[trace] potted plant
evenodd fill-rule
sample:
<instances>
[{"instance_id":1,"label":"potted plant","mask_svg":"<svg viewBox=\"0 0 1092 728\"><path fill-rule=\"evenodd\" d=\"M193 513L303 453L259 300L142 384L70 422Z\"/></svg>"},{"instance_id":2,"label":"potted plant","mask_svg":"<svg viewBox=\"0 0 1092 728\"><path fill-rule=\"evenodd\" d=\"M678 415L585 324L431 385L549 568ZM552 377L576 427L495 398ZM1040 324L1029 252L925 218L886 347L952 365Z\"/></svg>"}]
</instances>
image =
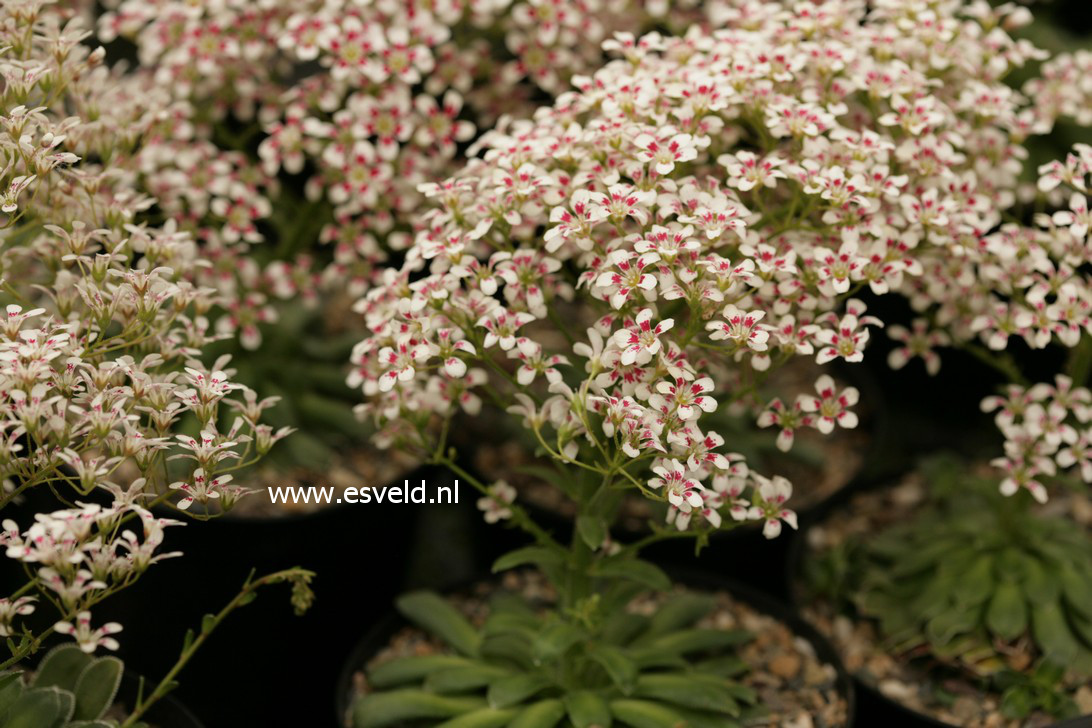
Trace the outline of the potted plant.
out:
<instances>
[{"instance_id":1,"label":"potted plant","mask_svg":"<svg viewBox=\"0 0 1092 728\"><path fill-rule=\"evenodd\" d=\"M954 457L928 460L895 487L866 490L803 531L796 566L796 595L804 614L835 642L847 667L876 698L902 707L904 718L921 725L1048 724L1089 711L1087 642L1081 633L1086 621L1089 546L1092 532L1087 495L1073 490L1057 493L1048 508L1031 508L1019 498L1004 499L997 495L998 476L987 466L971 467Z\"/></svg>"},{"instance_id":2,"label":"potted plant","mask_svg":"<svg viewBox=\"0 0 1092 728\"><path fill-rule=\"evenodd\" d=\"M666 591L648 592L634 599L632 588L609 589L600 595L615 613L604 633L575 652L565 644L589 635L572 634L557 618L559 595L540 572L518 569L442 598L431 592L413 592L400 598L397 607L407 621L391 618L379 624L356 650L339 684L338 706L347 726L372 726L451 722L490 725L555 725L569 719L573 725L608 725L614 720L634 725L704 725L728 728L756 722L780 725L849 725L852 721L852 687L848 677L835 669L829 646L805 624L788 615L783 606L738 584L698 578L685 588L658 583Z\"/></svg>"},{"instance_id":3,"label":"potted plant","mask_svg":"<svg viewBox=\"0 0 1092 728\"><path fill-rule=\"evenodd\" d=\"M858 653L894 656L876 661L888 668L886 676L868 676L881 691L949 724L998 716L1040 721L1092 713L1092 613L1092 536L1087 493L1076 481L1092 482L1085 456L1091 394L1086 386L1092 341L1081 315L1089 278L1073 268L1088 243L1087 195L1092 153L1082 145L1064 161L1042 166L1038 189L1049 194L1059 185L1070 187L1065 210L1035 216L1036 227L1009 223L986 239L980 253L963 262L967 289L947 292L928 301L942 308L952 295L968 305L946 328L945 337L966 347L985 346L994 351L983 359L1010 379L1001 394L983 399L982 410L991 414L1004 439L1004 455L989 462L993 469L975 473L950 465L924 472L929 496L894 504L880 492L857 504L849 520L836 517L810 540L818 551L803 568L829 601L822 617L829 628L838 614L858 615L862 622L843 622L842 636L856 644ZM1030 355L1015 356L1009 338L1037 350L1057 343L1070 348L1063 370L1049 383L1030 384L1024 373ZM1025 277L988 273L1020 266L1036 256L1043 261ZM1048 72L1051 77L1071 61L1061 57ZM1063 281L1048 285L1054 271L1062 271ZM1006 243L1019 244L1021 252L1010 256ZM887 507L902 516L886 515L878 513Z\"/></svg>"},{"instance_id":4,"label":"potted plant","mask_svg":"<svg viewBox=\"0 0 1092 728\"><path fill-rule=\"evenodd\" d=\"M365 584L355 572L361 553L412 552L419 508L394 505L336 505L344 490L437 479L408 454L382 455L366 444L374 434L354 419L346 379L348 346L365 334L361 318L350 313L350 306L389 260L398 261L411 238L408 216L422 201L418 183L443 179L454 170L470 137L505 111L535 108L529 97L544 97L564 87L571 75L594 67L601 52L598 43L612 31L649 27L665 12L638 2L571 13L548 28L538 21L532 4L419 8L413 3L342 4L308 0L263 5L164 3L152 14L142 1L120 0L99 6L97 38L109 46L108 58L131 61L130 85L166 98L135 157L133 186L155 196L158 204L139 212L138 219L158 224L168 217L199 243L203 265L186 272L193 284L215 291L215 305L204 311L209 327L225 338L208 347L209 357L232 354L231 377L256 392L254 403L280 402L264 422L296 430L260 467L233 472L234 484L260 493L238 501L222 519L218 500L192 504L183 497L160 504L166 513L185 504L188 515L218 514L216 519L170 537L171 546L200 554L203 567L200 598L181 567L168 566L151 578L165 605L152 613L137 599L116 605L115 614L143 634L154 634L161 622L186 621L201 614L199 599L233 584L254 564L271 567L286 557L320 573L318 606L302 621L301 630L361 617L360 600L383 606L407 576L403 563L375 562ZM261 648L283 615L267 612L239 626L234 644L204 654L205 664L231 664L252 691L266 689L274 678L284 687L316 692L331 681L349 645L336 640L311 640L295 665L274 677L245 669L244 657ZM326 504L274 502L265 486L320 486L334 492ZM130 662L149 672L167 666L153 639L135 641ZM171 481L201 489L186 473L172 473ZM196 692L194 701L219 699Z\"/></svg>"},{"instance_id":5,"label":"potted plant","mask_svg":"<svg viewBox=\"0 0 1092 728\"><path fill-rule=\"evenodd\" d=\"M160 225L138 224L137 217L157 202L137 189L135 161L165 109L163 97L138 79L104 67L102 49L83 44L89 33L63 8L32 3L0 9L0 62L5 80L0 91L3 202L0 206L0 302L6 310L0 333L0 499L6 567L13 573L0 600L0 632L7 640L0 672L28 666L38 651L62 634L73 638L83 653L118 648L121 625L105 618L107 601L132 586L162 561L181 554L163 549L168 532L183 523L155 515L151 509L180 493L200 504L216 499L230 506L242 493L231 481L232 471L253 463L288 433L271 429L261 418L270 403L247 398L248 390L225 376L226 360L207 367L199 357L210 341L205 314L211 291L193 283L192 275L201 265L193 241L169 219ZM61 708L57 719L97 715L79 708L83 697L56 697L49 687L4 675L6 724L53 725L32 710L42 699ZM248 583L245 597L270 581L292 581L304 593L310 573L290 569ZM128 725L173 687L176 670L127 714ZM121 675L114 661L82 666ZM204 630L175 667L186 663L190 648L204 642ZM176 466L177 482L168 474L168 461Z\"/></svg>"},{"instance_id":6,"label":"potted plant","mask_svg":"<svg viewBox=\"0 0 1092 728\"><path fill-rule=\"evenodd\" d=\"M984 45L924 42L928 32L892 4L866 14L854 4L812 12L810 6L736 18L711 36L695 30L680 38L619 36L606 45L622 56L528 119L508 121L481 139L476 156L451 181L421 187L436 203L423 216L405 263L368 291L360 305L371 333L353 355L369 414L389 445L418 452L480 490L487 521L511 520L537 543L497 562L499 568L531 563L543 570L558 595L541 628L562 636L553 655L566 670L596 670L583 645L603 643L606 625L642 588L666 586L639 553L657 541L690 537L700 545L713 531L755 519L771 537L795 522L788 480L756 471L706 426L709 413L745 400L775 368L798 355L820 363L861 360L874 320L853 293L867 286L882 293L921 273L913 249L934 244L921 228L932 223L935 167L907 162L898 150L943 127L959 128L971 145L1013 136L1007 122L968 123L978 112L963 102L964 90L998 87L997 70L961 60L1002 44L1006 67L1036 54L997 27L1004 14L957 19L952 8L944 21L982 39ZM572 539L562 544L527 515L507 483L481 483L461 465L447 443L460 409L474 416L489 406L505 411L530 433L555 470L550 479L577 504ZM788 441L798 428L821 419L825 429L854 425L851 396L822 385L817 394L798 405L766 402L762 417ZM621 544L612 530L621 500L628 492L667 504L666 523L639 540ZM906 64L928 66L938 47L955 59L936 88L920 70L904 94L878 79ZM365 724L383 714L383 691L364 696L355 715ZM447 705L487 724L513 716L479 714L479 699ZM605 701L623 688L606 670L594 680ZM954 155L944 160L957 175L984 161ZM816 68L798 46L804 37L828 63ZM895 60L876 40L893 36L903 53ZM491 681L484 674L459 689L472 695ZM556 697L570 688L556 680L541 688ZM1016 177L1004 164L996 172L999 184ZM429 701L427 689L414 698L418 711ZM659 705L661 718L679 705Z\"/></svg>"}]
</instances>

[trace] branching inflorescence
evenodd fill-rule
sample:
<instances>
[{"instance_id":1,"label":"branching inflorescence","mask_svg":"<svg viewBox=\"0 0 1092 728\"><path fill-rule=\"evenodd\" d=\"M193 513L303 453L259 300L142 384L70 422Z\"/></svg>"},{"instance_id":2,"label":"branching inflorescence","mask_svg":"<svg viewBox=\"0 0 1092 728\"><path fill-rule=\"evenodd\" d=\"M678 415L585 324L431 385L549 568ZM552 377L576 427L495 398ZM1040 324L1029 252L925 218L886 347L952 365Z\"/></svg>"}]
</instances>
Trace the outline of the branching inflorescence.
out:
<instances>
[{"instance_id":1,"label":"branching inflorescence","mask_svg":"<svg viewBox=\"0 0 1092 728\"><path fill-rule=\"evenodd\" d=\"M712 34L693 28L683 37L617 35L603 46L619 57L526 120L505 120L479 140L465 169L446 181L421 186L434 205L420 217L416 239L400 268L389 270L358 304L372 333L355 350L352 384L361 386L384 439L443 454L428 421L449 419L459 408L475 414L485 398L515 414L556 461L598 473L610 487L628 487L671 503L668 518L681 529L730 518L763 520L770 537L795 516L784 504L792 486L782 478L754 473L715 432L705 432L700 417L718 406L751 411L759 425L780 427L779 444L787 450L797 427L855 426L856 389L837 391L827 375L817 381L817 394L790 402L758 400L755 391L769 373L797 355L858 363L879 320L867 313L858 292L901 293L924 315L913 331L893 331L907 345L891 359L895 365L922 354L935 372L934 345L993 346L1012 333L1039 347L1055 336L1066 343L1087 324L1088 285L1074 270L1088 255L1064 213L1044 230L1009 221L1020 197L1025 138L1051 130L1055 117L1074 104L1060 83L1032 82L1027 91L1053 94L1054 103L1036 104L1003 82L1008 72L1046 55L1007 32L1030 19L1024 9L986 3L844 2L817 4L742 3ZM1055 59L1051 78L1074 59Z\"/></svg>"}]
</instances>

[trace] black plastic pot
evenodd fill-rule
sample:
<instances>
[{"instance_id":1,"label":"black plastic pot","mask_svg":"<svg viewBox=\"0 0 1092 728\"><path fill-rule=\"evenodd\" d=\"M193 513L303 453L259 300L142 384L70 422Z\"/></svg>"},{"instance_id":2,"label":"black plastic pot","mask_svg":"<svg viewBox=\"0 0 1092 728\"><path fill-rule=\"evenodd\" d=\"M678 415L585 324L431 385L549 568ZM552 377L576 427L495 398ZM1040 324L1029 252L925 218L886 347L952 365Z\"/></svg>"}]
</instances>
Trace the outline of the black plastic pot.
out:
<instances>
[{"instance_id":1,"label":"black plastic pot","mask_svg":"<svg viewBox=\"0 0 1092 728\"><path fill-rule=\"evenodd\" d=\"M734 598L784 623L796 634L809 642L822 662L832 665L837 672L837 686L847 703L847 727L856 725L856 684L844 668L834 648L817 630L783 602L745 584L710 573L698 571L680 571L677 582L696 589L727 592ZM393 635L409 624L392 608L367 631L363 639L357 643L341 671L334 700L338 726L345 726L345 718L349 713L353 677L369 660L388 644ZM487 576L464 585L465 589L474 583L495 580L496 576Z\"/></svg>"},{"instance_id":2,"label":"black plastic pot","mask_svg":"<svg viewBox=\"0 0 1092 728\"><path fill-rule=\"evenodd\" d=\"M199 629L203 615L217 611L237 593L252 568L259 575L297 565L314 571L315 603L305 616L297 617L290 606L288 586L268 586L256 601L230 615L182 673L178 693L211 728L242 725L304 725L321 728L329 706L325 698L353 644L340 636L355 625L372 623L407 584L407 564L414 559L412 547L426 536L416 532L422 511L462 510L463 505L370 503L333 505L310 513L276 518L252 519L230 516L168 529L162 552L180 550L184 556L153 565L137 584L102 604L95 619L115 619L123 624L120 656L142 674L161 676L175 663L187 628ZM449 475L423 467L404 477L414 484L424 479L430 491Z\"/></svg>"},{"instance_id":3,"label":"black plastic pot","mask_svg":"<svg viewBox=\"0 0 1092 728\"><path fill-rule=\"evenodd\" d=\"M894 725L910 728L959 728L959 726L944 722L915 710L885 695L867 682L854 675L852 678L856 685L858 719L861 726ZM799 584L799 576L802 572L807 546L807 530L816 524L820 523L836 508L849 500L852 494L846 491L811 514L807 522L801 522L800 531L788 546L787 564L783 589L787 593L790 604L798 611L803 606L806 596ZM1049 728L1092 728L1092 715L1070 719L1054 724ZM861 489L874 489L886 486L893 481L886 479L873 479L861 484ZM805 621L801 615L797 614L797 618Z\"/></svg>"}]
</instances>

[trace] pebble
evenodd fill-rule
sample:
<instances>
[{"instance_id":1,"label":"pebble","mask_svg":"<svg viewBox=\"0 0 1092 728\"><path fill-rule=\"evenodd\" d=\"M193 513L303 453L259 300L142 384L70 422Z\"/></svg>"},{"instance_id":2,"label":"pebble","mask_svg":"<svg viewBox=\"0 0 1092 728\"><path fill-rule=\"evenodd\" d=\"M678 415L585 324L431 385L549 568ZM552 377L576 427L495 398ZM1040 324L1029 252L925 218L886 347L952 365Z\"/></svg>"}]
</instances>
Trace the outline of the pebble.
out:
<instances>
[{"instance_id":1,"label":"pebble","mask_svg":"<svg viewBox=\"0 0 1092 728\"><path fill-rule=\"evenodd\" d=\"M830 665L822 666L814 662L810 662L806 664L804 672L804 680L805 684L812 686L822 685L834 681L829 673L834 671ZM823 668L830 668L830 672L829 670Z\"/></svg>"},{"instance_id":2,"label":"pebble","mask_svg":"<svg viewBox=\"0 0 1092 728\"><path fill-rule=\"evenodd\" d=\"M915 690L912 686L894 679L882 680L878 685L879 691L887 697L898 700L909 700L915 697Z\"/></svg>"},{"instance_id":3,"label":"pebble","mask_svg":"<svg viewBox=\"0 0 1092 728\"><path fill-rule=\"evenodd\" d=\"M782 728L814 728L814 724L810 716L806 713L801 713L796 718L790 719L782 723Z\"/></svg>"},{"instance_id":4,"label":"pebble","mask_svg":"<svg viewBox=\"0 0 1092 728\"><path fill-rule=\"evenodd\" d=\"M951 710L952 714L958 718L960 722L969 722L980 716L980 709L977 701L967 696L963 696L956 699L953 704Z\"/></svg>"},{"instance_id":5,"label":"pebble","mask_svg":"<svg viewBox=\"0 0 1092 728\"><path fill-rule=\"evenodd\" d=\"M786 680L791 680L800 672L801 664L801 659L798 655L791 653L781 653L772 659L769 663L769 668L771 672Z\"/></svg>"},{"instance_id":6,"label":"pebble","mask_svg":"<svg viewBox=\"0 0 1092 728\"><path fill-rule=\"evenodd\" d=\"M1075 692L1074 699L1082 715L1088 714L1092 714L1092 687L1087 686L1083 686Z\"/></svg>"}]
</instances>

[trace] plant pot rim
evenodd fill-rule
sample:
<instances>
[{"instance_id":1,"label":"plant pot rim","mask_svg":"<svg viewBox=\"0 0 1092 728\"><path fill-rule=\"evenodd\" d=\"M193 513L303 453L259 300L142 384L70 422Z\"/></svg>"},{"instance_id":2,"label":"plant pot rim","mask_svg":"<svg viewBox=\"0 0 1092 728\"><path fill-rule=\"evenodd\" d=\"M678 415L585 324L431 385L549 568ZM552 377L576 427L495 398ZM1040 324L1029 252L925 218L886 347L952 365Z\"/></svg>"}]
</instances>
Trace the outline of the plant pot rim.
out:
<instances>
[{"instance_id":1,"label":"plant pot rim","mask_svg":"<svg viewBox=\"0 0 1092 728\"><path fill-rule=\"evenodd\" d=\"M808 624L800 610L805 604L799 585L799 577L808 549L807 536L810 529L827 520L836 506L842 505L857 493L876 491L897 484L913 473L918 472L916 463L899 474L885 474L862 482L852 493L838 494L841 498L833 498L824 504L825 507L808 514L810 518L806 522L801 520L799 532L789 545L785 576L786 580L785 592L788 596L790 606L801 620ZM868 695L871 700L887 706L895 715L904 719L911 718L919 725L929 728L960 728L957 724L949 723L919 711L883 694L880 690L849 672L838 654L838 663L850 676L858 691ZM1092 728L1092 713L1049 724L1048 728ZM826 640L832 649L837 651L832 642Z\"/></svg>"},{"instance_id":2,"label":"plant pot rim","mask_svg":"<svg viewBox=\"0 0 1092 728\"><path fill-rule=\"evenodd\" d=\"M811 624L796 612L791 606L743 582L697 568L687 569L671 567L668 572L673 578L673 584L710 592L721 591L764 615L772 617L787 626L794 635L804 638L814 649L817 657L822 663L831 665L836 672L835 689L846 701L846 728L855 725L857 683L845 668L834 646ZM384 646L394 632L408 623L392 606L385 615L368 628L351 652L339 675L334 698L337 726L343 726L350 706L350 695L353 675L363 667L371 656ZM461 591L481 583L499 581L501 574L485 573L476 577L465 580L443 590L445 595Z\"/></svg>"}]
</instances>

